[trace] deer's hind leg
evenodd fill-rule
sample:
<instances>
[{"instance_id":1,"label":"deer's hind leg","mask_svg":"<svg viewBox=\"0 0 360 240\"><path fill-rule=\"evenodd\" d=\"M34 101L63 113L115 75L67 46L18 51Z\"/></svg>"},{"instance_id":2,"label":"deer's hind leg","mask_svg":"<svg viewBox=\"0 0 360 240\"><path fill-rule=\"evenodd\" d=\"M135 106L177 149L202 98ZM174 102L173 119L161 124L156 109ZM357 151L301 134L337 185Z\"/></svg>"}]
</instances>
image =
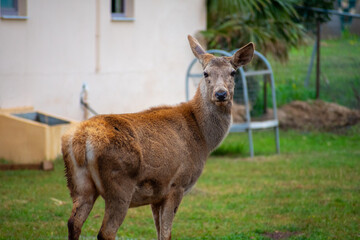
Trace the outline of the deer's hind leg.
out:
<instances>
[{"instance_id":1,"label":"deer's hind leg","mask_svg":"<svg viewBox=\"0 0 360 240\"><path fill-rule=\"evenodd\" d=\"M106 183L108 193L111 192L111 194L105 193L105 212L103 222L100 230L98 235L98 239L115 239L117 231L120 226L125 218L126 215L131 202L132 195L134 191L134 183L129 179L123 179L119 181L109 182Z\"/></svg>"},{"instance_id":2,"label":"deer's hind leg","mask_svg":"<svg viewBox=\"0 0 360 240\"><path fill-rule=\"evenodd\" d=\"M91 211L96 200L98 196L98 194L94 188L95 191L88 191L84 192L81 194L76 194L73 198L73 205L71 215L68 221L68 233L69 239L79 239L79 238L81 231L82 226Z\"/></svg>"},{"instance_id":3,"label":"deer's hind leg","mask_svg":"<svg viewBox=\"0 0 360 240\"><path fill-rule=\"evenodd\" d=\"M75 240L79 239L79 238L83 224L87 218L99 194L98 193L89 173L86 168L82 167L77 169L76 171L72 171L74 166L70 165L71 163L67 162L66 155L64 155L65 164L66 168L66 174L71 197L72 197L73 205L71 215L68 221L68 239Z\"/></svg>"}]
</instances>

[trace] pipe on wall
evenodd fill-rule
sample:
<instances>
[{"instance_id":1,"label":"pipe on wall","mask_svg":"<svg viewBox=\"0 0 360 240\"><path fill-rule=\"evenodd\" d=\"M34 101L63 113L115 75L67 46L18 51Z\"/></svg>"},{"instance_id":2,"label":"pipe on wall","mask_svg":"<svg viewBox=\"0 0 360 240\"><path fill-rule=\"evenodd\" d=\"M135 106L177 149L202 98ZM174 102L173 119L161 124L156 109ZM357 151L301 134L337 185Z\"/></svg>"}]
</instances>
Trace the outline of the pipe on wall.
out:
<instances>
[{"instance_id":1,"label":"pipe on wall","mask_svg":"<svg viewBox=\"0 0 360 240\"><path fill-rule=\"evenodd\" d=\"M100 0L96 0L96 12L95 35L95 72L98 73L100 72L100 19L101 21L100 16L101 5Z\"/></svg>"}]
</instances>

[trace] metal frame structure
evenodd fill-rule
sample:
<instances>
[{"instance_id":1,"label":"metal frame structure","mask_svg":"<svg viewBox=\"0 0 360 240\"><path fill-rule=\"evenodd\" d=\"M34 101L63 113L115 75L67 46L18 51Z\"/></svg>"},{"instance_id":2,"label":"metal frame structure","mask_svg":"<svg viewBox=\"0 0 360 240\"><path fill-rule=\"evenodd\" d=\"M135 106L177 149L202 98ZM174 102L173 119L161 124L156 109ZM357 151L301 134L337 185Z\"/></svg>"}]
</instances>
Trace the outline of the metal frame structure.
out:
<instances>
[{"instance_id":1,"label":"metal frame structure","mask_svg":"<svg viewBox=\"0 0 360 240\"><path fill-rule=\"evenodd\" d=\"M254 54L265 63L266 69L253 71L245 71L243 67L242 67L237 70L240 71L242 80L244 101L245 105L246 113L246 122L242 123L233 123L230 128L230 132L246 132L248 133L250 156L253 157L254 155L254 148L253 143L252 130L262 129L273 128L275 132L276 152L280 154L279 129L279 123L277 115L276 95L275 90L275 85L274 81L273 72L270 64L266 58L259 52L255 51ZM270 80L272 95L273 115L274 119L258 122L251 122L248 93L246 77L251 76L257 76L259 75L270 75ZM202 78L204 74L200 73L191 73L192 68L197 61L196 57L190 64L187 70L185 83L186 99L188 102L189 98L189 86L190 78ZM236 49L230 53L226 51L214 49L215 50L208 50L207 53L215 54L219 54L225 56L232 56Z\"/></svg>"}]
</instances>

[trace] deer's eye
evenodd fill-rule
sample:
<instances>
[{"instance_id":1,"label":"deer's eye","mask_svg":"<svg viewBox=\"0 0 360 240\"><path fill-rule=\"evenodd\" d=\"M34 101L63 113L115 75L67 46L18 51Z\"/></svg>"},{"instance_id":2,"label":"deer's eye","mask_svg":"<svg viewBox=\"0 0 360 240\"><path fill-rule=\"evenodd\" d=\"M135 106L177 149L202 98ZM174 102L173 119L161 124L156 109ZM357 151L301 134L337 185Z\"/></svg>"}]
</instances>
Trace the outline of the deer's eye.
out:
<instances>
[{"instance_id":1,"label":"deer's eye","mask_svg":"<svg viewBox=\"0 0 360 240\"><path fill-rule=\"evenodd\" d=\"M236 72L237 71L233 70L230 75L233 77L235 76Z\"/></svg>"},{"instance_id":2,"label":"deer's eye","mask_svg":"<svg viewBox=\"0 0 360 240\"><path fill-rule=\"evenodd\" d=\"M204 72L203 74L206 79L208 76L209 76L207 72Z\"/></svg>"}]
</instances>

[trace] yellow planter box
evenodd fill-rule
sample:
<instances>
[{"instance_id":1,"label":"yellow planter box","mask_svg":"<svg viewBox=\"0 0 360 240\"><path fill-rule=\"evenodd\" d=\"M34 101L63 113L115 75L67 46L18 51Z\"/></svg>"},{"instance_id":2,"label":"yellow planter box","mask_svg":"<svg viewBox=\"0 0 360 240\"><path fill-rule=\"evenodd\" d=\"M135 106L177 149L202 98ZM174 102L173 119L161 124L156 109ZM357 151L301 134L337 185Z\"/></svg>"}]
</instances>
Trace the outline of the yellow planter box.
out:
<instances>
[{"instance_id":1,"label":"yellow planter box","mask_svg":"<svg viewBox=\"0 0 360 240\"><path fill-rule=\"evenodd\" d=\"M75 122L37 111L34 111L22 113L10 113L3 110L0 114L0 157L14 163L40 163L44 161L52 161L58 157L61 153L61 137L70 126L75 123Z\"/></svg>"}]
</instances>

